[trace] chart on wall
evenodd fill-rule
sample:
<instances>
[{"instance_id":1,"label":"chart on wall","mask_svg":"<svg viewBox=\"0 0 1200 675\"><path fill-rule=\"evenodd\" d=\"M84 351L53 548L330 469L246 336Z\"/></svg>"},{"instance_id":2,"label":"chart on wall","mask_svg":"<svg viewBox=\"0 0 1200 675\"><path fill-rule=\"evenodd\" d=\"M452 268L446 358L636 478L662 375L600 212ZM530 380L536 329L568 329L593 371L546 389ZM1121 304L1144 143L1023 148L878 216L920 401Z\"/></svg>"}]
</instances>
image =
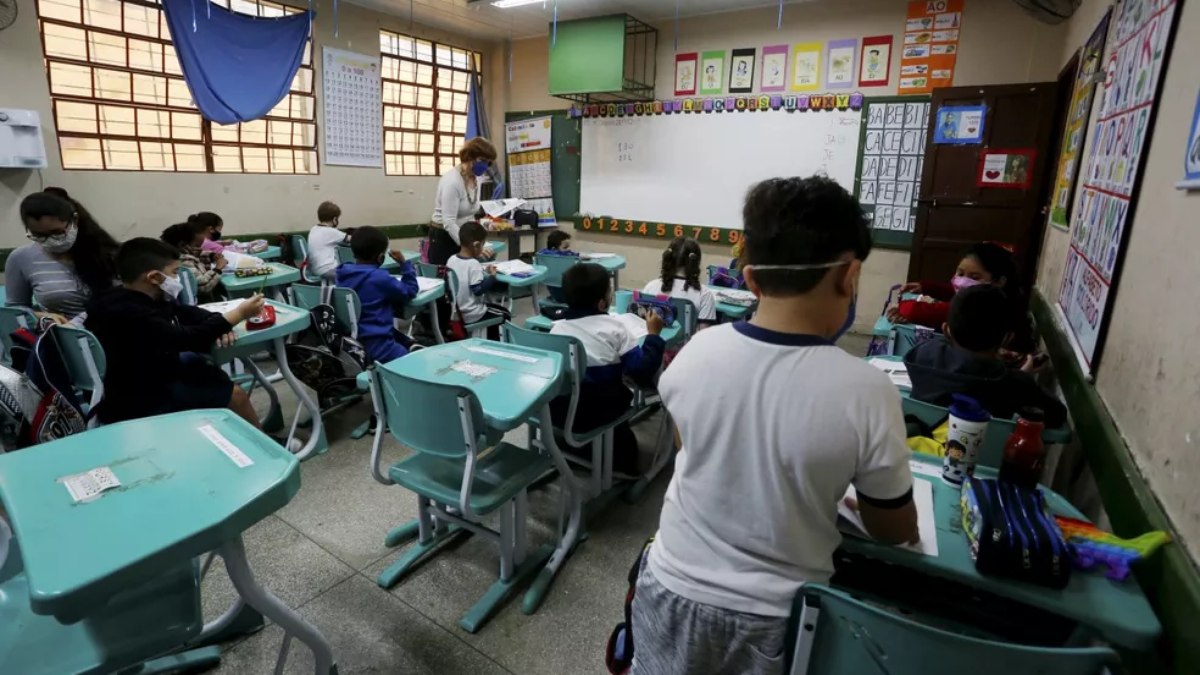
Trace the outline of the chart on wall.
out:
<instances>
[{"instance_id":1,"label":"chart on wall","mask_svg":"<svg viewBox=\"0 0 1200 675\"><path fill-rule=\"evenodd\" d=\"M898 94L926 94L937 88L952 86L956 63L964 0L913 0L908 3L903 44L901 50L900 73Z\"/></svg>"},{"instance_id":2,"label":"chart on wall","mask_svg":"<svg viewBox=\"0 0 1200 675\"><path fill-rule=\"evenodd\" d=\"M915 225L931 103L928 97L883 97L867 98L854 187L855 194L871 222L874 240L882 245L906 247L910 244Z\"/></svg>"},{"instance_id":3,"label":"chart on wall","mask_svg":"<svg viewBox=\"0 0 1200 675\"><path fill-rule=\"evenodd\" d=\"M1071 239L1057 305L1084 371L1090 374L1094 368L1109 314L1108 302L1119 271L1127 229L1131 223L1144 155L1153 123L1161 77L1166 62L1177 5L1176 0L1125 0L1114 10L1110 38L1111 52L1106 64L1106 78L1101 94L1097 120L1092 128L1078 197L1071 215Z\"/></svg>"},{"instance_id":4,"label":"chart on wall","mask_svg":"<svg viewBox=\"0 0 1200 675\"><path fill-rule=\"evenodd\" d=\"M552 227L557 224L553 202L552 177L552 118L547 116L506 123L506 152L511 196L525 200L528 207L538 212L539 226Z\"/></svg>"},{"instance_id":5,"label":"chart on wall","mask_svg":"<svg viewBox=\"0 0 1200 675\"><path fill-rule=\"evenodd\" d=\"M325 164L367 167L383 167L383 143L381 86L379 57L324 47L323 54L322 80L324 108Z\"/></svg>"}]
</instances>

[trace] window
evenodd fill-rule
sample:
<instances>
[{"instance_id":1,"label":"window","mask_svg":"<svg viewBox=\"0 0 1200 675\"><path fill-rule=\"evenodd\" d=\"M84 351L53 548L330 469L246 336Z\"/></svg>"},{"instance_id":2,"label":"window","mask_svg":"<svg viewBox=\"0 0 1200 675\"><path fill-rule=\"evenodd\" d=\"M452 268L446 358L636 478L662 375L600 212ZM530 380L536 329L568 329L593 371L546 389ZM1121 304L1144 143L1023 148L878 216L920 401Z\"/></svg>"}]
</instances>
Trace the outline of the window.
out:
<instances>
[{"instance_id":1,"label":"window","mask_svg":"<svg viewBox=\"0 0 1200 675\"><path fill-rule=\"evenodd\" d=\"M318 173L315 110L310 42L289 93L264 119L226 126L204 121L192 101L171 42L165 15L156 0L38 0L37 6L54 115L64 169L89 169L142 171L313 174ZM244 14L274 18L301 11L265 0L213 0L216 4Z\"/></svg>"},{"instance_id":2,"label":"window","mask_svg":"<svg viewBox=\"0 0 1200 675\"><path fill-rule=\"evenodd\" d=\"M385 164L386 175L435 176L454 166L466 131L470 74L481 71L481 53L381 30L380 36Z\"/></svg>"}]
</instances>

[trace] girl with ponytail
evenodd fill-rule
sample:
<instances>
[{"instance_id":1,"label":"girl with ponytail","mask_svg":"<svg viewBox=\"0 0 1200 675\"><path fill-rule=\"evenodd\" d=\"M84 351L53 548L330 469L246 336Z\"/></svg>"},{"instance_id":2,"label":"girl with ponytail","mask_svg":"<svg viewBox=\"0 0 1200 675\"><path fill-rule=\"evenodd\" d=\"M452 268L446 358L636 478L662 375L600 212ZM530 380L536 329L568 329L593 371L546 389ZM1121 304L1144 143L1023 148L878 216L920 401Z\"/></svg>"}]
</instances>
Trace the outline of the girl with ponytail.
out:
<instances>
[{"instance_id":1,"label":"girl with ponytail","mask_svg":"<svg viewBox=\"0 0 1200 675\"><path fill-rule=\"evenodd\" d=\"M699 323L716 323L715 297L713 293L702 285L700 280L701 266L701 249L696 240L684 237L676 237L663 252L660 277L647 283L642 292L657 295L664 295L689 300L695 305Z\"/></svg>"}]
</instances>

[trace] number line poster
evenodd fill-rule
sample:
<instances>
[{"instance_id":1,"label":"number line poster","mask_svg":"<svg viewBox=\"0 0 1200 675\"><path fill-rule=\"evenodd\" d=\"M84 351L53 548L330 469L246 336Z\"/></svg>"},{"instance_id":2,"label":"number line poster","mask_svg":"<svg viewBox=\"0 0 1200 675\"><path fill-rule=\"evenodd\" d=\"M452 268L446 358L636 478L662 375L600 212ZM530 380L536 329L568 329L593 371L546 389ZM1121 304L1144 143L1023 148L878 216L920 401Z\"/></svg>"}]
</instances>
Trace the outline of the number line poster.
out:
<instances>
[{"instance_id":1,"label":"number line poster","mask_svg":"<svg viewBox=\"0 0 1200 675\"><path fill-rule=\"evenodd\" d=\"M383 136L380 68L379 57L324 47L322 75L324 110L325 164L378 168L383 166Z\"/></svg>"},{"instance_id":2,"label":"number line poster","mask_svg":"<svg viewBox=\"0 0 1200 675\"><path fill-rule=\"evenodd\" d=\"M1108 302L1118 269L1127 228L1133 215L1132 198L1137 193L1141 164L1152 126L1159 84L1167 55L1177 3L1173 0L1124 0L1113 13L1112 48L1097 121L1091 131L1079 196L1071 215L1071 241L1057 303L1085 373L1091 373L1108 319Z\"/></svg>"},{"instance_id":3,"label":"number line poster","mask_svg":"<svg viewBox=\"0 0 1200 675\"><path fill-rule=\"evenodd\" d=\"M927 100L907 101L893 99L889 102L867 100L866 120L855 192L874 229L910 233L914 231L931 102Z\"/></svg>"}]
</instances>

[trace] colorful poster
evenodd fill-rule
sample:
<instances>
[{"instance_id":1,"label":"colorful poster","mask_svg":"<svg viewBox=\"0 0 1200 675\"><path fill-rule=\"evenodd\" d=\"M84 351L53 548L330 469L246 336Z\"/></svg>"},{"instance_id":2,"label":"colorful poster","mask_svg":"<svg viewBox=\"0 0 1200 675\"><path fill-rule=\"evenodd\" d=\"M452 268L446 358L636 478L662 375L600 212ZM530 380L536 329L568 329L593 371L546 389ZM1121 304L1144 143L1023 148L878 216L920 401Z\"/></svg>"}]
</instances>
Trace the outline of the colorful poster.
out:
<instances>
[{"instance_id":1,"label":"colorful poster","mask_svg":"<svg viewBox=\"0 0 1200 675\"><path fill-rule=\"evenodd\" d=\"M509 122L505 124L506 138L506 152L511 155L517 153L552 148L551 117L543 117Z\"/></svg>"},{"instance_id":2,"label":"colorful poster","mask_svg":"<svg viewBox=\"0 0 1200 675\"><path fill-rule=\"evenodd\" d=\"M1109 314L1107 304L1118 273L1127 229L1132 215L1131 197L1137 194L1143 155L1148 142L1177 7L1176 0L1123 0L1112 13L1112 49L1107 61L1107 76L1091 144L1081 173L1080 195L1071 214L1071 240L1058 300L1059 310L1083 370L1089 374L1094 370Z\"/></svg>"},{"instance_id":3,"label":"colorful poster","mask_svg":"<svg viewBox=\"0 0 1200 675\"><path fill-rule=\"evenodd\" d=\"M1200 190L1200 94L1198 94L1192 122L1187 143L1185 147L1184 168L1184 178L1176 184L1176 189L1193 190Z\"/></svg>"},{"instance_id":4,"label":"colorful poster","mask_svg":"<svg viewBox=\"0 0 1200 675\"><path fill-rule=\"evenodd\" d=\"M790 89L796 92L817 90L820 86L820 75L822 44L818 42L795 44L793 48L792 69L792 80Z\"/></svg>"},{"instance_id":5,"label":"colorful poster","mask_svg":"<svg viewBox=\"0 0 1200 675\"><path fill-rule=\"evenodd\" d=\"M674 96L691 96L696 94L697 82L698 54L694 53L677 54L675 59Z\"/></svg>"},{"instance_id":6,"label":"colorful poster","mask_svg":"<svg viewBox=\"0 0 1200 675\"><path fill-rule=\"evenodd\" d=\"M914 231L931 103L927 97L888 97L878 100L867 100L865 120L855 185L855 194L875 230L885 230L910 234Z\"/></svg>"},{"instance_id":7,"label":"colorful poster","mask_svg":"<svg viewBox=\"0 0 1200 675\"><path fill-rule=\"evenodd\" d=\"M878 86L888 86L890 79L891 53L893 37L889 35L863 38L859 68L859 86L863 87Z\"/></svg>"},{"instance_id":8,"label":"colorful poster","mask_svg":"<svg viewBox=\"0 0 1200 675\"><path fill-rule=\"evenodd\" d=\"M934 88L952 86L963 10L963 0L912 0L908 4L905 32L901 53L901 71L898 90L899 94L921 94L930 92Z\"/></svg>"},{"instance_id":9,"label":"colorful poster","mask_svg":"<svg viewBox=\"0 0 1200 675\"><path fill-rule=\"evenodd\" d=\"M325 153L323 158L324 164L365 167L383 167L382 88L378 55L369 55L323 47L322 85L324 116Z\"/></svg>"},{"instance_id":10,"label":"colorful poster","mask_svg":"<svg viewBox=\"0 0 1200 675\"><path fill-rule=\"evenodd\" d=\"M1091 113L1096 74L1100 71L1104 53L1104 46L1108 32L1110 13L1106 13L1082 48L1079 67L1075 78L1068 116L1064 129L1049 217L1050 225L1062 229L1068 229L1073 198L1075 193L1078 160L1085 140L1086 126Z\"/></svg>"},{"instance_id":11,"label":"colorful poster","mask_svg":"<svg viewBox=\"0 0 1200 675\"><path fill-rule=\"evenodd\" d=\"M788 45L763 46L762 53L763 63L761 73L760 92L780 92L786 90L787 82L786 78L788 55Z\"/></svg>"},{"instance_id":12,"label":"colorful poster","mask_svg":"<svg viewBox=\"0 0 1200 675\"><path fill-rule=\"evenodd\" d=\"M854 86L855 80L855 60L858 44L856 39L830 41L828 45L826 87L831 88L849 88Z\"/></svg>"},{"instance_id":13,"label":"colorful poster","mask_svg":"<svg viewBox=\"0 0 1200 675\"><path fill-rule=\"evenodd\" d=\"M700 61L701 71L699 93L709 95L722 93L722 86L724 79L724 51L709 51L702 53Z\"/></svg>"},{"instance_id":14,"label":"colorful poster","mask_svg":"<svg viewBox=\"0 0 1200 675\"><path fill-rule=\"evenodd\" d=\"M981 144L983 140L986 115L986 105L977 105L975 106L944 106L938 109L936 121L934 128L934 142L940 144Z\"/></svg>"},{"instance_id":15,"label":"colorful poster","mask_svg":"<svg viewBox=\"0 0 1200 675\"><path fill-rule=\"evenodd\" d=\"M748 93L752 91L753 87L756 50L752 48L745 48L741 49L734 49L731 53L729 93Z\"/></svg>"},{"instance_id":16,"label":"colorful poster","mask_svg":"<svg viewBox=\"0 0 1200 675\"><path fill-rule=\"evenodd\" d=\"M981 153L977 182L979 187L1022 189L1028 188L1031 183L1036 151L1032 149L989 149Z\"/></svg>"},{"instance_id":17,"label":"colorful poster","mask_svg":"<svg viewBox=\"0 0 1200 675\"><path fill-rule=\"evenodd\" d=\"M553 203L551 162L552 152L552 117L540 117L509 122L505 126L507 161L511 197L525 199L528 208L536 210L539 215L539 226L557 226Z\"/></svg>"}]
</instances>

